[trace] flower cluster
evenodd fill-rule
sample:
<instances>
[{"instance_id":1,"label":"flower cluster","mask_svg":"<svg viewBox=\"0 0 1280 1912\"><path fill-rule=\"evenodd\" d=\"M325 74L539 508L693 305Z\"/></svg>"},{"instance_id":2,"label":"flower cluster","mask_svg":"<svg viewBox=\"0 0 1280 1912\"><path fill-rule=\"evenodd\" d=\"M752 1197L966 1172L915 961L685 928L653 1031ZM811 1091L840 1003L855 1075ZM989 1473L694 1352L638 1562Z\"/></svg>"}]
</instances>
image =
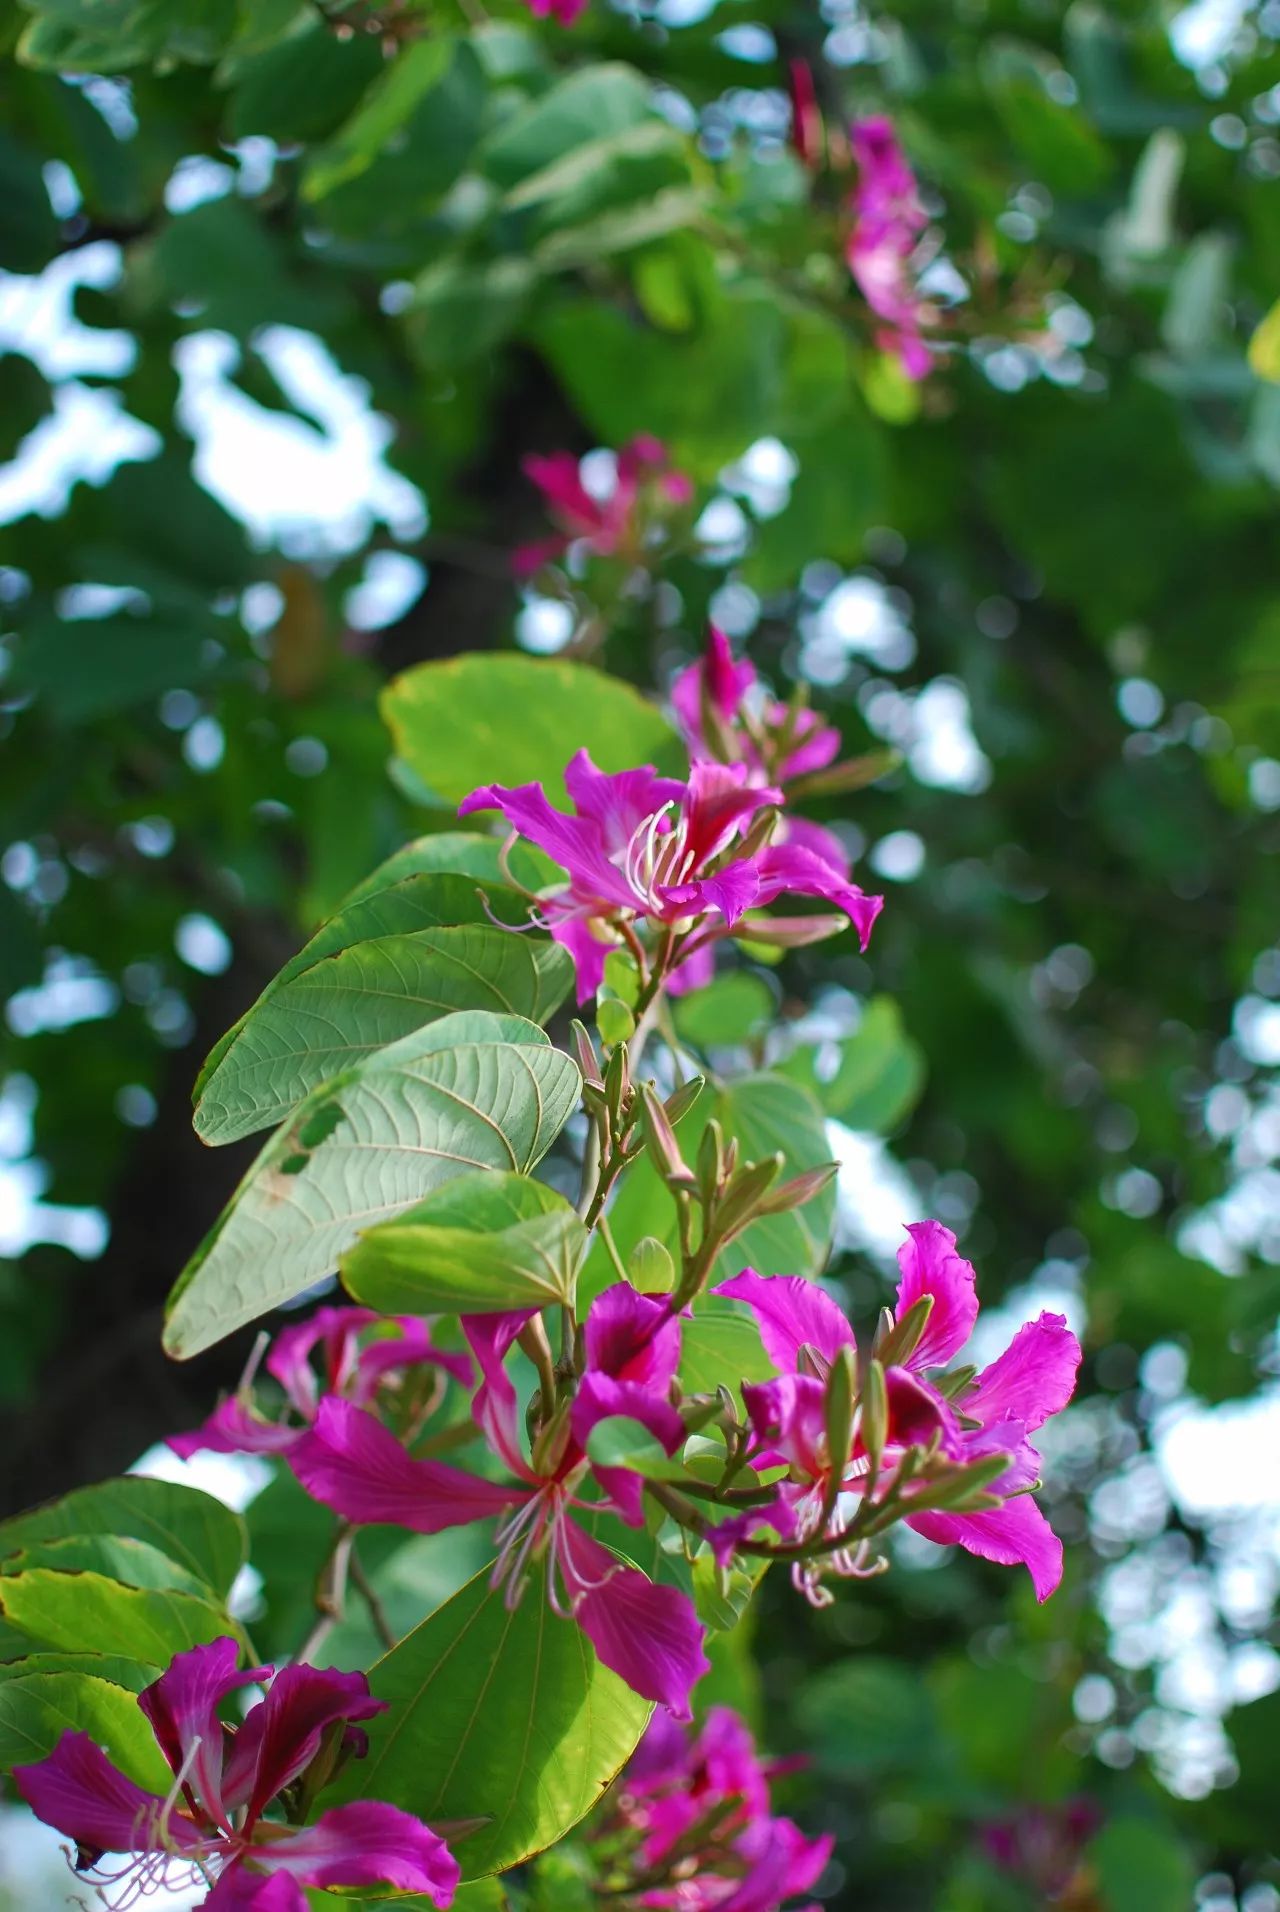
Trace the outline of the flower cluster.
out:
<instances>
[{"instance_id":1,"label":"flower cluster","mask_svg":"<svg viewBox=\"0 0 1280 1912\"><path fill-rule=\"evenodd\" d=\"M414 1316L386 1317L364 1307L323 1307L306 1321L282 1331L269 1345L261 1340L236 1393L221 1402L200 1429L168 1437L168 1444L183 1460L202 1450L290 1455L317 1416L322 1402L331 1397L347 1400L363 1408L409 1408L412 1421L423 1421L438 1403L441 1376L447 1372L466 1385L474 1378L471 1362L464 1356L435 1348L427 1320ZM271 1419L260 1412L251 1391L259 1361L280 1387L295 1418ZM320 1354L319 1378L312 1362Z\"/></svg>"},{"instance_id":2,"label":"flower cluster","mask_svg":"<svg viewBox=\"0 0 1280 1912\"><path fill-rule=\"evenodd\" d=\"M983 1370L943 1371L970 1339L978 1313L974 1268L957 1254L954 1234L935 1220L911 1225L900 1255L896 1308L873 1355L875 1380L862 1388L857 1414L839 1412L838 1395L858 1353L853 1329L833 1300L811 1281L744 1271L715 1290L749 1307L779 1378L742 1389L755 1442L747 1458L758 1471L783 1466L789 1471L771 1499L726 1523L711 1537L723 1558L766 1523L792 1551L794 1582L817 1605L830 1600L826 1574L854 1576L880 1567L871 1544L889 1513L925 1537L1003 1565L1025 1564L1040 1601L1056 1589L1062 1574L1062 1546L1031 1495L1042 1469L1030 1436L1066 1405L1073 1392L1082 1352L1064 1317L1046 1313L1021 1328L1003 1354Z\"/></svg>"},{"instance_id":3,"label":"flower cluster","mask_svg":"<svg viewBox=\"0 0 1280 1912\"><path fill-rule=\"evenodd\" d=\"M529 1453L521 1437L516 1393L506 1359L522 1334L538 1356L536 1317L528 1311L464 1317L463 1326L483 1376L472 1407L476 1423L513 1480L502 1484L438 1461L416 1459L371 1414L335 1397L323 1402L313 1431L291 1457L295 1473L313 1497L353 1523L391 1523L426 1535L492 1516L500 1517L494 1578L512 1605L521 1597L531 1565L541 1566L552 1611L579 1624L602 1661L639 1692L687 1718L689 1691L707 1667L700 1624L688 1597L626 1566L589 1531L594 1516L610 1511L634 1528L644 1525L643 1482L627 1469L592 1466L585 1445L595 1424L621 1415L642 1425L670 1454L683 1445L685 1426L669 1399L680 1356L681 1328L668 1303L621 1284L599 1296L588 1314L583 1339L583 1369L572 1396L538 1403L545 1413Z\"/></svg>"},{"instance_id":4,"label":"flower cluster","mask_svg":"<svg viewBox=\"0 0 1280 1912\"><path fill-rule=\"evenodd\" d=\"M579 544L592 555L639 562L648 540L669 513L692 502L693 488L688 476L672 468L665 446L651 435L639 435L617 452L612 486L600 496L584 482L580 460L570 451L526 456L521 469L542 494L558 533L549 539L517 548L511 561L518 577L529 578L548 563L554 563ZM554 5L558 17L568 25L581 9L582 0L544 0L548 11Z\"/></svg>"},{"instance_id":5,"label":"flower cluster","mask_svg":"<svg viewBox=\"0 0 1280 1912\"><path fill-rule=\"evenodd\" d=\"M381 1885L424 1894L440 1909L450 1906L459 1877L459 1867L443 1841L418 1819L384 1802L355 1802L324 1811L310 1826L299 1822L318 1790L366 1743L357 1723L383 1711L386 1704L371 1697L366 1676L293 1664L275 1675L269 1666L238 1671L239 1644L229 1636L176 1655L166 1672L137 1697L174 1780L167 1796L147 1792L119 1770L85 1732L65 1732L48 1758L12 1769L16 1787L38 1817L75 1843L78 1869L120 1910L161 1890L211 1884L203 1904L215 1912L307 1912L306 1887ZM220 1706L239 1687L269 1682L266 1693L234 1728L220 1718Z\"/></svg>"},{"instance_id":6,"label":"flower cluster","mask_svg":"<svg viewBox=\"0 0 1280 1912\"><path fill-rule=\"evenodd\" d=\"M784 1902L811 1890L825 1867L834 1843L830 1836L808 1839L794 1822L771 1812L770 1780L786 1767L761 1761L745 1723L729 1707L712 1707L696 1733L680 1727L668 1716L657 1713L611 1797L609 1814L596 1839L606 1893L625 1907L665 1908L667 1912L777 1912Z\"/></svg>"},{"instance_id":7,"label":"flower cluster","mask_svg":"<svg viewBox=\"0 0 1280 1912\"><path fill-rule=\"evenodd\" d=\"M872 311L886 323L876 337L881 349L896 356L907 377L919 381L929 374L933 360L921 329L928 309L919 291L913 259L929 220L919 198L916 180L901 148L891 121L883 115L855 121L850 134L858 178L848 206L853 223L846 247L848 268Z\"/></svg>"}]
</instances>

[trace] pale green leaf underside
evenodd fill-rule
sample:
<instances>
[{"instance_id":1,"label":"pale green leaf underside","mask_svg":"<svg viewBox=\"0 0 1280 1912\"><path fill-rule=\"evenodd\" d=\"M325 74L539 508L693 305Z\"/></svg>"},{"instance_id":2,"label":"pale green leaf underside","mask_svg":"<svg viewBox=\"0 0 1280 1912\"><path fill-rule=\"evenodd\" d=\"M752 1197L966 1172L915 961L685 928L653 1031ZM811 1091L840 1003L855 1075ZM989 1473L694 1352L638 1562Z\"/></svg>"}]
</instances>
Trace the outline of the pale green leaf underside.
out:
<instances>
[{"instance_id":1,"label":"pale green leaf underside","mask_svg":"<svg viewBox=\"0 0 1280 1912\"><path fill-rule=\"evenodd\" d=\"M308 1093L371 1053L401 1039L427 1023L459 1011L479 1009L544 1021L567 995L573 967L564 950L545 939L525 937L487 922L411 931L358 942L274 983L238 1026L233 1039L202 1080L194 1125L205 1142L226 1143L282 1121ZM361 906L361 915L385 901Z\"/></svg>"},{"instance_id":2,"label":"pale green leaf underside","mask_svg":"<svg viewBox=\"0 0 1280 1912\"><path fill-rule=\"evenodd\" d=\"M554 1190L517 1175L461 1175L399 1217L361 1236L342 1260L343 1283L356 1300L387 1313L489 1312L573 1301L577 1273L588 1246L588 1235L570 1204Z\"/></svg>"},{"instance_id":3,"label":"pale green leaf underside","mask_svg":"<svg viewBox=\"0 0 1280 1912\"><path fill-rule=\"evenodd\" d=\"M577 1068L536 1026L522 1019L475 1011L447 1016L367 1058L308 1096L282 1131L269 1140L178 1283L171 1300L164 1345L177 1358L188 1358L331 1274L360 1231L403 1210L446 1181L473 1168L525 1173L542 1157L569 1115L580 1089Z\"/></svg>"},{"instance_id":4,"label":"pale green leaf underside","mask_svg":"<svg viewBox=\"0 0 1280 1912\"><path fill-rule=\"evenodd\" d=\"M504 1870L555 1842L584 1816L632 1753L652 1708L597 1660L589 1642L576 1625L553 1615L536 1581L513 1612L488 1585L488 1570L476 1577L370 1670L371 1689L391 1706L387 1714L370 1723L370 1754L345 1784L346 1797L379 1797L432 1821L486 1817L485 1826L452 1842L466 1878Z\"/></svg>"}]
</instances>

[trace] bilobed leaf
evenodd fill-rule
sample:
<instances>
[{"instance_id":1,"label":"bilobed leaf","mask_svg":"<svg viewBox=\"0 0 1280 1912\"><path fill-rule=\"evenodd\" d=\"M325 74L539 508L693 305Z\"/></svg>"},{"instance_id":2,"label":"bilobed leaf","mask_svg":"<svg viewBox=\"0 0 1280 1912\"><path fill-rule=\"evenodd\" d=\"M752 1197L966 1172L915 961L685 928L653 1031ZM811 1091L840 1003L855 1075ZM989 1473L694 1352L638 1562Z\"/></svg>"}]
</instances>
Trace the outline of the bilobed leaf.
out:
<instances>
[{"instance_id":1,"label":"bilobed leaf","mask_svg":"<svg viewBox=\"0 0 1280 1912\"><path fill-rule=\"evenodd\" d=\"M361 1235L341 1261L343 1283L355 1299L387 1313L487 1312L571 1302L589 1236L571 1205L556 1191L520 1175L485 1173L459 1176L393 1220Z\"/></svg>"},{"instance_id":2,"label":"bilobed leaf","mask_svg":"<svg viewBox=\"0 0 1280 1912\"><path fill-rule=\"evenodd\" d=\"M85 1732L129 1778L149 1790L164 1795L172 1784L172 1774L161 1753L150 1725L138 1707L135 1695L122 1687L77 1671L35 1673L0 1683L0 1769L9 1772L14 1765L31 1763L49 1756L65 1731Z\"/></svg>"},{"instance_id":3,"label":"bilobed leaf","mask_svg":"<svg viewBox=\"0 0 1280 1912\"><path fill-rule=\"evenodd\" d=\"M166 1555L220 1595L226 1595L245 1560L247 1548L245 1526L239 1515L211 1496L189 1487L139 1476L125 1476L83 1488L0 1523L0 1560L41 1542L73 1536L110 1535L139 1539Z\"/></svg>"},{"instance_id":4,"label":"bilobed leaf","mask_svg":"<svg viewBox=\"0 0 1280 1912\"><path fill-rule=\"evenodd\" d=\"M310 1092L359 1061L433 1021L459 1011L482 1009L540 1022L549 1017L567 993L574 972L566 952L546 938L525 936L487 922L422 929L357 942L273 983L238 1026L232 1041L201 1081L194 1125L204 1141L224 1144L281 1121ZM361 921L388 905L386 893L351 913Z\"/></svg>"},{"instance_id":5,"label":"bilobed leaf","mask_svg":"<svg viewBox=\"0 0 1280 1912\"><path fill-rule=\"evenodd\" d=\"M553 802L565 803L562 770L577 748L587 746L597 767L610 773L650 760L667 769L680 761L674 735L660 711L628 685L586 665L517 655L478 653L418 666L394 679L381 698L382 713L391 730L398 754L443 802L454 805L473 790L495 779L509 786L540 780Z\"/></svg>"},{"instance_id":6,"label":"bilobed leaf","mask_svg":"<svg viewBox=\"0 0 1280 1912\"><path fill-rule=\"evenodd\" d=\"M593 1464L599 1467L624 1467L646 1479L661 1481L679 1481L687 1478L687 1471L679 1460L668 1457L662 1445L650 1431L641 1424L625 1416L608 1416L591 1428L587 1443L587 1452Z\"/></svg>"},{"instance_id":7,"label":"bilobed leaf","mask_svg":"<svg viewBox=\"0 0 1280 1912\"><path fill-rule=\"evenodd\" d=\"M14 1555L0 1559L0 1576L41 1567L64 1571L92 1571L134 1588L183 1592L211 1599L212 1589L196 1575L183 1568L156 1547L134 1538L114 1535L77 1535L32 1542Z\"/></svg>"},{"instance_id":8,"label":"bilobed leaf","mask_svg":"<svg viewBox=\"0 0 1280 1912\"><path fill-rule=\"evenodd\" d=\"M187 1594L134 1589L92 1572L65 1572L40 1567L0 1580L0 1615L40 1645L74 1651L90 1641L101 1652L142 1660L151 1665L167 1665L175 1653L239 1631L223 1610L210 1602Z\"/></svg>"},{"instance_id":9,"label":"bilobed leaf","mask_svg":"<svg viewBox=\"0 0 1280 1912\"><path fill-rule=\"evenodd\" d=\"M698 1302L693 1317L683 1323L679 1382L686 1394L714 1394L720 1385L736 1390L742 1381L757 1383L772 1378L774 1370L764 1350L756 1323L726 1300L710 1296Z\"/></svg>"},{"instance_id":10,"label":"bilobed leaf","mask_svg":"<svg viewBox=\"0 0 1280 1912\"><path fill-rule=\"evenodd\" d=\"M370 1686L391 1710L369 1724L369 1755L341 1784L346 1797L383 1798L431 1822L485 1816L486 1825L451 1842L467 1879L504 1870L557 1841L585 1815L633 1751L652 1707L601 1664L578 1626L551 1613L538 1577L513 1611L505 1606L502 1589L491 1589L486 1569L369 1670Z\"/></svg>"},{"instance_id":11,"label":"bilobed leaf","mask_svg":"<svg viewBox=\"0 0 1280 1912\"><path fill-rule=\"evenodd\" d=\"M305 1099L285 1128L268 1142L173 1291L165 1336L167 1350L185 1359L304 1290L333 1270L362 1227L391 1217L453 1177L477 1167L524 1174L543 1156L565 1121L578 1095L579 1071L535 1025L517 1018L472 1011L444 1017L347 1070Z\"/></svg>"}]
</instances>

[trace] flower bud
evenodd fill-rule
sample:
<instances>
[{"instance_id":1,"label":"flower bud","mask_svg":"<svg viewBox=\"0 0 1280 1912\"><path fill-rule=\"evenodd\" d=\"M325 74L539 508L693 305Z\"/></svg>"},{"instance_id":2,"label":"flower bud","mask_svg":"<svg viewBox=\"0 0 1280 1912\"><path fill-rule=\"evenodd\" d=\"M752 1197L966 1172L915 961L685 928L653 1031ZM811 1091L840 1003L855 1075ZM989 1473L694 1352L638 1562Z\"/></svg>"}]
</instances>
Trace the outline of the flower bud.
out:
<instances>
[{"instance_id":1,"label":"flower bud","mask_svg":"<svg viewBox=\"0 0 1280 1912\"><path fill-rule=\"evenodd\" d=\"M675 1269L671 1254L662 1242L653 1236L645 1236L636 1243L628 1259L627 1271L632 1284L642 1292L670 1292L675 1284Z\"/></svg>"},{"instance_id":2,"label":"flower bud","mask_svg":"<svg viewBox=\"0 0 1280 1912\"><path fill-rule=\"evenodd\" d=\"M785 1212L805 1205L821 1192L838 1172L839 1165L833 1162L803 1173L786 1181L767 1195L757 1206L757 1215L768 1215Z\"/></svg>"},{"instance_id":3,"label":"flower bud","mask_svg":"<svg viewBox=\"0 0 1280 1912\"><path fill-rule=\"evenodd\" d=\"M737 1173L716 1209L712 1226L720 1244L724 1245L745 1227L761 1212L761 1201L771 1184L775 1181L783 1166L784 1158L780 1151L761 1161L747 1165Z\"/></svg>"},{"instance_id":4,"label":"flower bud","mask_svg":"<svg viewBox=\"0 0 1280 1912\"><path fill-rule=\"evenodd\" d=\"M602 1083L598 1058L590 1034L581 1021L575 1018L570 1022L570 1029L579 1068L585 1085L598 1085Z\"/></svg>"},{"instance_id":5,"label":"flower bud","mask_svg":"<svg viewBox=\"0 0 1280 1912\"><path fill-rule=\"evenodd\" d=\"M916 1300L900 1319L895 1321L887 1310L883 1312L880 1328L877 1333L874 1350L883 1367L905 1365L920 1343L930 1318L934 1303L934 1295L925 1292Z\"/></svg>"},{"instance_id":6,"label":"flower bud","mask_svg":"<svg viewBox=\"0 0 1280 1912\"><path fill-rule=\"evenodd\" d=\"M694 1105L698 1099L705 1085L705 1077L695 1076L674 1091L666 1100L664 1106L670 1123L675 1127Z\"/></svg>"},{"instance_id":7,"label":"flower bud","mask_svg":"<svg viewBox=\"0 0 1280 1912\"><path fill-rule=\"evenodd\" d=\"M635 1031L635 1018L630 1008L619 999L602 995L597 1001L596 1020L602 1039L606 1044L615 1046L628 1041Z\"/></svg>"},{"instance_id":8,"label":"flower bud","mask_svg":"<svg viewBox=\"0 0 1280 1912\"><path fill-rule=\"evenodd\" d=\"M860 1436L873 1470L879 1470L888 1431L889 1411L884 1369L879 1360L873 1358L867 1365L860 1403Z\"/></svg>"},{"instance_id":9,"label":"flower bud","mask_svg":"<svg viewBox=\"0 0 1280 1912\"><path fill-rule=\"evenodd\" d=\"M711 1119L700 1141L697 1157L697 1172L699 1192L704 1208L709 1208L721 1189L725 1172L723 1132L718 1121Z\"/></svg>"},{"instance_id":10,"label":"flower bud","mask_svg":"<svg viewBox=\"0 0 1280 1912\"><path fill-rule=\"evenodd\" d=\"M831 1364L824 1399L824 1416L828 1455L834 1489L837 1494L851 1452L856 1380L854 1353L849 1346L841 1346Z\"/></svg>"},{"instance_id":11,"label":"flower bud","mask_svg":"<svg viewBox=\"0 0 1280 1912\"><path fill-rule=\"evenodd\" d=\"M697 1182L683 1159L674 1130L652 1085L647 1083L641 1086L641 1113L646 1143L651 1157L662 1179L671 1187L694 1188Z\"/></svg>"}]
</instances>

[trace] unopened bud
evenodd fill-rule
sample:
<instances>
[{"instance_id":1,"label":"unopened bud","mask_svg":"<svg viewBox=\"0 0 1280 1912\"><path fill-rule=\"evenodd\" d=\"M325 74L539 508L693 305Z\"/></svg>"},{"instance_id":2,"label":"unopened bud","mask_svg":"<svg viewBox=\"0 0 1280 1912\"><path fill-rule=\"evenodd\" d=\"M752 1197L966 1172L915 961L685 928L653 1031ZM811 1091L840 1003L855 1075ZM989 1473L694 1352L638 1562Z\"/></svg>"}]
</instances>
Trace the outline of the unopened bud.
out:
<instances>
[{"instance_id":1,"label":"unopened bud","mask_svg":"<svg viewBox=\"0 0 1280 1912\"><path fill-rule=\"evenodd\" d=\"M696 1162L699 1193L704 1208L709 1208L721 1189L725 1173L723 1132L718 1121L711 1119L700 1141Z\"/></svg>"},{"instance_id":2,"label":"unopened bud","mask_svg":"<svg viewBox=\"0 0 1280 1912\"><path fill-rule=\"evenodd\" d=\"M866 1451L872 1468L878 1471L882 1458L888 1431L889 1411L884 1369L880 1362L873 1358L868 1362L861 1395L859 1431L862 1444Z\"/></svg>"},{"instance_id":3,"label":"unopened bud","mask_svg":"<svg viewBox=\"0 0 1280 1912\"><path fill-rule=\"evenodd\" d=\"M624 1042L620 1042L611 1052L604 1074L604 1088L607 1104L615 1132L621 1129L631 1095L631 1082L627 1050Z\"/></svg>"},{"instance_id":4,"label":"unopened bud","mask_svg":"<svg viewBox=\"0 0 1280 1912\"><path fill-rule=\"evenodd\" d=\"M974 1365L965 1365L932 1378L932 1382L937 1391L947 1399L953 1401L967 1392L978 1372Z\"/></svg>"},{"instance_id":5,"label":"unopened bud","mask_svg":"<svg viewBox=\"0 0 1280 1912\"><path fill-rule=\"evenodd\" d=\"M570 1403L565 1401L537 1434L532 1444L531 1461L533 1470L538 1476L546 1477L554 1474L567 1451L570 1435Z\"/></svg>"},{"instance_id":6,"label":"unopened bud","mask_svg":"<svg viewBox=\"0 0 1280 1912\"><path fill-rule=\"evenodd\" d=\"M645 1139L651 1157L660 1175L669 1186L691 1188L696 1187L696 1181L683 1159L675 1133L666 1113L651 1084L645 1083L641 1089L641 1108Z\"/></svg>"},{"instance_id":7,"label":"unopened bud","mask_svg":"<svg viewBox=\"0 0 1280 1912\"><path fill-rule=\"evenodd\" d=\"M782 1169L785 1157L779 1152L760 1161L747 1165L736 1174L715 1210L713 1227L719 1243L723 1246L752 1221L760 1211L761 1200Z\"/></svg>"},{"instance_id":8,"label":"unopened bud","mask_svg":"<svg viewBox=\"0 0 1280 1912\"><path fill-rule=\"evenodd\" d=\"M856 1379L853 1349L846 1345L839 1349L831 1364L824 1400L824 1416L829 1464L833 1471L833 1485L837 1494L851 1451Z\"/></svg>"},{"instance_id":9,"label":"unopened bud","mask_svg":"<svg viewBox=\"0 0 1280 1912\"><path fill-rule=\"evenodd\" d=\"M664 1105L669 1121L673 1126L677 1125L696 1103L705 1085L705 1078L701 1076L694 1076L667 1097Z\"/></svg>"},{"instance_id":10,"label":"unopened bud","mask_svg":"<svg viewBox=\"0 0 1280 1912\"><path fill-rule=\"evenodd\" d=\"M753 912L734 927L733 934L737 939L781 949L802 947L825 940L848 927L848 918L842 913L824 913L792 917L775 917Z\"/></svg>"},{"instance_id":11,"label":"unopened bud","mask_svg":"<svg viewBox=\"0 0 1280 1912\"><path fill-rule=\"evenodd\" d=\"M921 1342L933 1310L934 1295L927 1293L920 1295L899 1320L889 1316L892 1325L885 1332L877 1334L875 1352L883 1366L901 1366L906 1364Z\"/></svg>"},{"instance_id":12,"label":"unopened bud","mask_svg":"<svg viewBox=\"0 0 1280 1912\"><path fill-rule=\"evenodd\" d=\"M766 848L775 835L780 821L780 813L776 807L768 807L759 812L739 844L733 848L734 861L750 859Z\"/></svg>"},{"instance_id":13,"label":"unopened bud","mask_svg":"<svg viewBox=\"0 0 1280 1912\"><path fill-rule=\"evenodd\" d=\"M670 1292L675 1284L675 1269L671 1254L662 1242L653 1236L645 1236L635 1244L628 1259L627 1270L632 1284L642 1292Z\"/></svg>"},{"instance_id":14,"label":"unopened bud","mask_svg":"<svg viewBox=\"0 0 1280 1912\"><path fill-rule=\"evenodd\" d=\"M596 1021L603 1041L609 1045L618 1045L627 1041L635 1032L635 1018L630 1008L623 1002L616 998L602 996L597 1000Z\"/></svg>"},{"instance_id":15,"label":"unopened bud","mask_svg":"<svg viewBox=\"0 0 1280 1912\"><path fill-rule=\"evenodd\" d=\"M579 1068L585 1084L598 1086L602 1081L598 1059L590 1034L582 1022L575 1018L570 1022L570 1029Z\"/></svg>"},{"instance_id":16,"label":"unopened bud","mask_svg":"<svg viewBox=\"0 0 1280 1912\"><path fill-rule=\"evenodd\" d=\"M786 1212L804 1206L822 1192L838 1172L838 1164L833 1162L803 1173L788 1180L772 1191L758 1204L757 1214L764 1215Z\"/></svg>"},{"instance_id":17,"label":"unopened bud","mask_svg":"<svg viewBox=\"0 0 1280 1912\"><path fill-rule=\"evenodd\" d=\"M840 762L808 774L787 785L789 799L849 793L870 785L898 768L903 760L901 752L887 749Z\"/></svg>"}]
</instances>

